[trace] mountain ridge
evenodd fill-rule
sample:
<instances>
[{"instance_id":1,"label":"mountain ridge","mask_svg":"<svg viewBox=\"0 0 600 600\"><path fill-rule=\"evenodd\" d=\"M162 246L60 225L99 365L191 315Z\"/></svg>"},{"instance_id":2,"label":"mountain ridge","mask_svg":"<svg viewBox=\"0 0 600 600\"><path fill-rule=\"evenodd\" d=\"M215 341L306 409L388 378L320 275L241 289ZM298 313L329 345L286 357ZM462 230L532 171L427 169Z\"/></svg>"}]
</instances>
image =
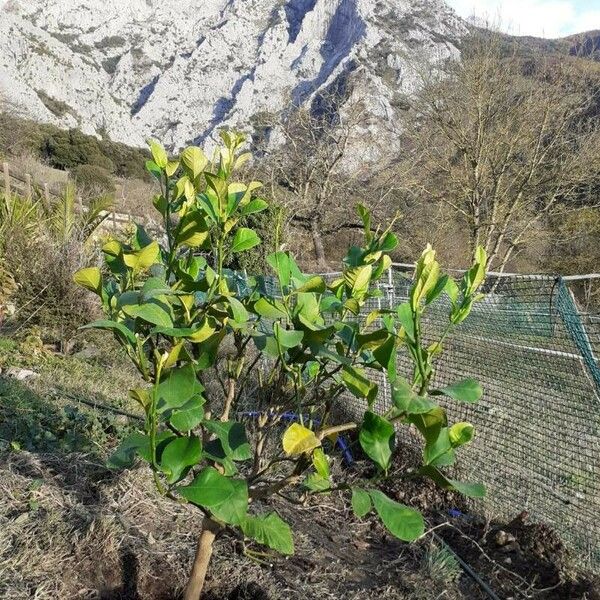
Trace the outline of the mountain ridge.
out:
<instances>
[{"instance_id":1,"label":"mountain ridge","mask_svg":"<svg viewBox=\"0 0 600 600\"><path fill-rule=\"evenodd\" d=\"M190 142L211 142L220 126L246 126L257 112L279 112L291 106L309 103L318 95L352 78L352 89L346 92L348 102L362 100L368 108L370 124L362 132L368 140L383 136L382 145L392 144L397 133L394 100L398 93L409 93L417 84L412 65L416 61L433 65L458 56L457 42L467 31L466 26L442 0L210 0L175 4L175 11L154 0L132 0L125 5L117 0L78 0L67 5L59 0L10 0L3 5L0 26L0 94L19 106L28 117L138 146L149 136L158 137L174 149Z\"/></svg>"}]
</instances>

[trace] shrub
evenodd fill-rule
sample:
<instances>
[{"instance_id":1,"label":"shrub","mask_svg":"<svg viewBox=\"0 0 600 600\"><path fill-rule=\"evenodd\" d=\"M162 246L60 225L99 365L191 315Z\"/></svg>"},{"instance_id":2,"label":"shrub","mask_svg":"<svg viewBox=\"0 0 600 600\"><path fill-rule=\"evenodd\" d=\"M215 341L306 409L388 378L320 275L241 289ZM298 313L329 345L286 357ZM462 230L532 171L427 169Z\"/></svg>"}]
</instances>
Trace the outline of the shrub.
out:
<instances>
[{"instance_id":1,"label":"shrub","mask_svg":"<svg viewBox=\"0 0 600 600\"><path fill-rule=\"evenodd\" d=\"M5 269L17 286L11 297L15 305L15 314L11 321L18 327L40 325L48 341L57 343L62 351L67 350L79 327L96 315L97 308L89 298L82 299L79 290L72 280L72 272L89 263L94 251L89 239L103 219L101 212L110 206L106 200L93 201L85 214L78 214L75 205L75 190L70 186L60 200L51 207L47 207L42 203L15 196L2 199L2 226L0 230L0 255Z\"/></svg>"},{"instance_id":2,"label":"shrub","mask_svg":"<svg viewBox=\"0 0 600 600\"><path fill-rule=\"evenodd\" d=\"M115 191L115 183L113 178L109 172L102 167L94 165L81 165L71 170L71 176L74 181L82 193L87 196L113 195Z\"/></svg>"},{"instance_id":3,"label":"shrub","mask_svg":"<svg viewBox=\"0 0 600 600\"><path fill-rule=\"evenodd\" d=\"M261 241L253 229L236 226L246 215L264 212L268 202L255 195L261 184L234 181L235 170L250 157L240 151L244 136L222 132L223 144L212 164L198 147L188 147L173 161L157 142L151 142L153 160L146 165L162 186L153 203L164 220L167 241L162 246L139 227L128 244L110 240L103 248L107 273L93 266L76 272L75 281L99 296L106 318L88 326L113 331L146 382L130 392L145 412L145 428L127 438L109 462L114 467L129 467L138 457L149 463L158 492L179 502L189 502L206 517L185 599L199 598L215 538L225 527L283 554L294 553L291 527L275 512L264 512L262 501L277 493L297 504L301 496L338 492L347 496L357 518L374 511L392 535L409 542L424 534L424 520L417 511L388 497L378 486L396 474L391 467L396 445L396 425L413 425L423 436L423 464L418 474L433 478L439 485L472 496L484 495L483 485L454 481L443 470L455 462L457 449L471 440L475 431L469 423L450 424L445 410L434 401L442 395L461 402L476 402L483 393L478 383L468 378L441 389L430 389L435 363L447 335L468 316L485 276L486 253L479 247L473 266L458 283L441 272L433 250L428 246L418 261L409 301L392 310L365 311L369 301L381 295L375 286L392 264L389 255L398 242L390 226L372 231L370 213L360 205L358 210L364 226L364 246L349 248L339 277L328 284L322 277L303 274L290 254L276 249L265 260L274 277L257 276L246 282L224 267L231 257L256 247ZM371 467L372 479L347 472L332 476L330 461L339 451L335 441L340 433L354 431ZM443 293L449 297L448 325L438 340L424 344L422 316ZM380 376L386 377L392 389L392 404L383 415L374 411ZM360 420L339 420L349 394L367 406ZM250 438L238 416L250 390L255 429ZM397 372L396 354L406 350L415 367L406 378Z\"/></svg>"}]
</instances>

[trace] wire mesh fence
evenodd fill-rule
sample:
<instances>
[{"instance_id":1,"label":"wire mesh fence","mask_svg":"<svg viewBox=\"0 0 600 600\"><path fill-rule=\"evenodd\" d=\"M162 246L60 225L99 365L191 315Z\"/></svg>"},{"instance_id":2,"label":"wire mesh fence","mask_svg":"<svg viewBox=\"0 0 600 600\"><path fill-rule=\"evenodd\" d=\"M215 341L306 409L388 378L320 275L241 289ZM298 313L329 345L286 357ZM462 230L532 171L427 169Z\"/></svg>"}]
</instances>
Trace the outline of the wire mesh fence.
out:
<instances>
[{"instance_id":1,"label":"wire mesh fence","mask_svg":"<svg viewBox=\"0 0 600 600\"><path fill-rule=\"evenodd\" d=\"M459 468L462 477L484 482L489 490L484 503L494 515L509 518L526 509L534 520L541 520L553 527L576 552L578 559L595 569L600 569L600 371L598 363L600 352L600 315L580 310L567 278L547 276L499 276L489 275L485 285L486 297L476 304L470 316L447 341L436 371L434 385L443 386L466 376L478 379L485 390L480 404L470 405L447 402L446 407L452 420L473 422L477 432L475 440L460 453ZM374 302L387 309L407 300L412 274L412 266L396 265L387 280L380 284L384 296ZM430 307L424 318L424 333L431 343L438 339L446 323L450 305L442 299ZM377 408L382 411L389 407L390 393L382 380ZM409 358L400 352L398 359L400 373L411 368Z\"/></svg>"}]
</instances>

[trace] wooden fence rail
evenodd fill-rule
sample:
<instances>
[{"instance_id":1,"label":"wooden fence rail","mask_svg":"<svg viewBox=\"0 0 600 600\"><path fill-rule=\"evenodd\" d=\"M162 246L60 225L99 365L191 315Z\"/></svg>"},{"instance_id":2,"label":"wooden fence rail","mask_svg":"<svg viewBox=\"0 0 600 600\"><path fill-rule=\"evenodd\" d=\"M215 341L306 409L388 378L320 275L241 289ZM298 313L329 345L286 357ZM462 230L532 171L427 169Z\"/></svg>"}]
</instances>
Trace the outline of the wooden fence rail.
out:
<instances>
[{"instance_id":1,"label":"wooden fence rail","mask_svg":"<svg viewBox=\"0 0 600 600\"><path fill-rule=\"evenodd\" d=\"M14 192L20 193L31 201L37 191L40 195L40 199L48 209L51 206L52 202L61 199L61 194L52 190L47 182L39 183L34 182L31 175L27 173L23 175L14 171L7 162L3 162L2 168L3 174L3 192L5 197L9 197ZM113 229L122 229L133 222L147 223L149 218L138 215L134 215L127 213L122 213L115 211L106 211L105 218L105 222L112 225ZM81 196L77 195L77 211L83 211L88 210L83 204Z\"/></svg>"}]
</instances>

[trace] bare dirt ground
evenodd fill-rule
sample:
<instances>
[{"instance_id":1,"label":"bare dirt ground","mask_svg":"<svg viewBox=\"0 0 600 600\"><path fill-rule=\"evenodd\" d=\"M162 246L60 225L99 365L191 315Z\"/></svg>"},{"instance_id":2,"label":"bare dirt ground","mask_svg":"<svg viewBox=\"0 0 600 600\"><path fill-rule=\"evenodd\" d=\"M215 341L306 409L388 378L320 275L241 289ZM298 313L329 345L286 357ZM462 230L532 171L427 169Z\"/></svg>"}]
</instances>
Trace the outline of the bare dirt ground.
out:
<instances>
[{"instance_id":1,"label":"bare dirt ground","mask_svg":"<svg viewBox=\"0 0 600 600\"><path fill-rule=\"evenodd\" d=\"M194 509L158 497L144 468L115 475L89 455L20 452L4 452L0 456L0 598L131 600L174 600L180 596L192 558L201 520ZM443 555L430 534L412 546L391 538L375 520L357 521L341 498L332 493L321 506L291 506L279 499L270 504L292 525L297 553L291 558L273 557L261 565L243 555L243 540L226 532L217 542L207 581L206 598L212 600L328 599L478 599L486 597L475 583ZM527 525L520 519L504 526L471 519L467 528L455 519L456 528L446 525L435 529L491 584L500 598L587 599L598 598L597 582L568 575L566 550L544 526ZM395 496L434 513L448 499L415 481L414 487L404 486ZM519 548L509 552L497 543L498 531L514 536Z\"/></svg>"}]
</instances>

